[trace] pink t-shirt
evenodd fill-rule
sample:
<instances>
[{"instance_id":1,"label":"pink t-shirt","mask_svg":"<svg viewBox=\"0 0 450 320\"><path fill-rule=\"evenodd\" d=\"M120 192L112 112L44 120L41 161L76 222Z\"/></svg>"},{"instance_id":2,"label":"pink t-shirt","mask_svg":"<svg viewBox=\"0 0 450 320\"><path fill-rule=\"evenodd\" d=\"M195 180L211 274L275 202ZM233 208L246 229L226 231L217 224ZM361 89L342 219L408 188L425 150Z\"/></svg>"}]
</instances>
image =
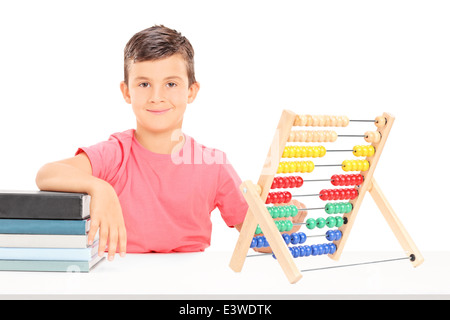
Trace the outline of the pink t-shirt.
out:
<instances>
[{"instance_id":1,"label":"pink t-shirt","mask_svg":"<svg viewBox=\"0 0 450 320\"><path fill-rule=\"evenodd\" d=\"M94 176L106 181L114 187L120 201L127 231L127 252L134 253L157 252L183 252L202 251L210 245L212 226L210 214L217 206L225 223L230 227L243 222L248 206L239 189L241 181L224 153L216 149L208 148L198 143L186 134L184 147L175 155L154 153L144 148L134 137L134 128L124 132L112 134L108 140L89 147L84 147L77 150L76 155L84 151L90 160Z\"/></svg>"}]
</instances>

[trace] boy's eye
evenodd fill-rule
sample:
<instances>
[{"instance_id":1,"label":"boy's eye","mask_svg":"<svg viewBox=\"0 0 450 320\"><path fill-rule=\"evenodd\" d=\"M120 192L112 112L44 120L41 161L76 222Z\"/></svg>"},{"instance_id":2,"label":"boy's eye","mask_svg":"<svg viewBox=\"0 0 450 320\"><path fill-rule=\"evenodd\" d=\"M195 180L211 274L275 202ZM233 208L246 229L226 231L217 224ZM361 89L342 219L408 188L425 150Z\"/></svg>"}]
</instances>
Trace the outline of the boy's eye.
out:
<instances>
[{"instance_id":1,"label":"boy's eye","mask_svg":"<svg viewBox=\"0 0 450 320\"><path fill-rule=\"evenodd\" d=\"M146 88L150 86L150 84L146 82L139 84L140 87Z\"/></svg>"},{"instance_id":2,"label":"boy's eye","mask_svg":"<svg viewBox=\"0 0 450 320\"><path fill-rule=\"evenodd\" d=\"M167 86L171 88L176 86L176 83L170 82L166 84L168 85Z\"/></svg>"}]
</instances>

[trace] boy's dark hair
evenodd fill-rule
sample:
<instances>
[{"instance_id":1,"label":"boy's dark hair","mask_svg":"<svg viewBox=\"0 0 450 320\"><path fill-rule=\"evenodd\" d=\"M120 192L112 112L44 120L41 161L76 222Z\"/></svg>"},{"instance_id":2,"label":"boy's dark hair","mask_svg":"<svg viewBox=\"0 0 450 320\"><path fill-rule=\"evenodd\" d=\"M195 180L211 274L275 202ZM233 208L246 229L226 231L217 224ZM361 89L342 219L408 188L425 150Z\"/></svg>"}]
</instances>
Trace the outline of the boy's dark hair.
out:
<instances>
[{"instance_id":1,"label":"boy's dark hair","mask_svg":"<svg viewBox=\"0 0 450 320\"><path fill-rule=\"evenodd\" d=\"M155 25L155 26L145 29L135 34L127 43L124 50L124 81L128 86L128 74L130 63L161 59L169 57L175 54L181 54L186 63L188 77L189 83L188 82L189 87L196 82L194 68L194 50L188 39L184 37L181 33L161 25Z\"/></svg>"}]
</instances>

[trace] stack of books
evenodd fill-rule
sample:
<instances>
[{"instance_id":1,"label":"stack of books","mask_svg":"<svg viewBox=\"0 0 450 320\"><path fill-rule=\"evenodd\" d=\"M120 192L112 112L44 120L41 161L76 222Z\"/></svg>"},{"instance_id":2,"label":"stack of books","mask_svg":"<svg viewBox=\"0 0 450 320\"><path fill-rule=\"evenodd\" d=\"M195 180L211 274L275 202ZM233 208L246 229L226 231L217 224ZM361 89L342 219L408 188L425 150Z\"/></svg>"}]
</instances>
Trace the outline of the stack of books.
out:
<instances>
[{"instance_id":1,"label":"stack of books","mask_svg":"<svg viewBox=\"0 0 450 320\"><path fill-rule=\"evenodd\" d=\"M98 257L98 238L90 247L88 243L88 236L90 217L90 196L83 193L74 193L39 191L0 191L0 271L38 271L61 272L88 272L104 258Z\"/></svg>"}]
</instances>

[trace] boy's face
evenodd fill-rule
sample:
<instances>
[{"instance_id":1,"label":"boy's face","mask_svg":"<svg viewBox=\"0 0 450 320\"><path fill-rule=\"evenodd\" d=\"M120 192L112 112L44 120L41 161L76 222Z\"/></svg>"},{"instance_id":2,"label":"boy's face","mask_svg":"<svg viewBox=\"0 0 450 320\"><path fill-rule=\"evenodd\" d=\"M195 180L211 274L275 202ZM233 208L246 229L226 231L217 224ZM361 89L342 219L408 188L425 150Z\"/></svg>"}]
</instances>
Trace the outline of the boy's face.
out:
<instances>
[{"instance_id":1,"label":"boy's face","mask_svg":"<svg viewBox=\"0 0 450 320\"><path fill-rule=\"evenodd\" d=\"M184 114L187 104L193 102L199 89L199 83L194 83L189 88L186 64L181 55L176 54L166 58L153 61L147 61L131 63L129 70L129 80L128 85L124 82L121 83L121 90L126 102L131 104L137 120L137 130L142 130L154 133L159 133L164 132L171 133L177 129L181 129Z\"/></svg>"}]
</instances>

